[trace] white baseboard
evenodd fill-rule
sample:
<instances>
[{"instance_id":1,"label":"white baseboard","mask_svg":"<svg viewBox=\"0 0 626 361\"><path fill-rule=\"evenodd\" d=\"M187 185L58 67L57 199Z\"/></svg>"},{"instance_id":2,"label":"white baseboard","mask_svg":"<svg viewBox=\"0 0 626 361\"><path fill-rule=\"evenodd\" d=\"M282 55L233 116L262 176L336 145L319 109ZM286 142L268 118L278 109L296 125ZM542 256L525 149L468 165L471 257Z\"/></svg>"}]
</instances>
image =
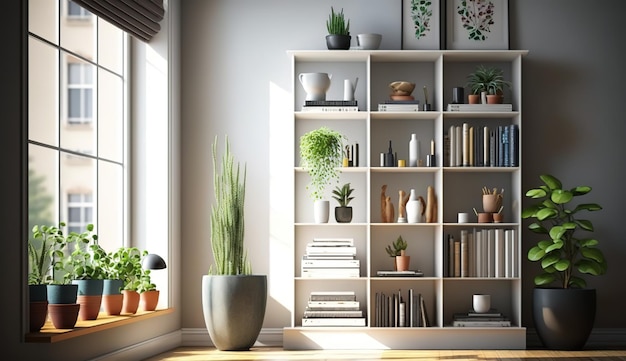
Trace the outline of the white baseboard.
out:
<instances>
[{"instance_id":1,"label":"white baseboard","mask_svg":"<svg viewBox=\"0 0 626 361\"><path fill-rule=\"evenodd\" d=\"M134 361L144 359L173 349L181 346L182 338L182 334L181 329L177 331L173 332L150 339L143 342L126 347L115 351L94 359L92 361Z\"/></svg>"}]
</instances>

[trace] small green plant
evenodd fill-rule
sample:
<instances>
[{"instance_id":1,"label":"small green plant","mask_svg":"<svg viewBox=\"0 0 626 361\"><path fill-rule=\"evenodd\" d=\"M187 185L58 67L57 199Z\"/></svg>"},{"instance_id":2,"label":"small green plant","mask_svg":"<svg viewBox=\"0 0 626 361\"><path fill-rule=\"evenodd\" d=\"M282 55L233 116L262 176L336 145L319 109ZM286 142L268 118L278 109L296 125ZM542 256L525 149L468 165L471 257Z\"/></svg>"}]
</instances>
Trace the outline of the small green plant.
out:
<instances>
[{"instance_id":1,"label":"small green plant","mask_svg":"<svg viewBox=\"0 0 626 361\"><path fill-rule=\"evenodd\" d=\"M538 202L529 206L522 211L522 218L526 219L530 218L535 220L528 227L532 232L548 237L540 239L529 251L527 256L530 261L540 262L543 272L534 279L535 286L545 286L557 281L562 288L583 288L587 285L581 274L601 275L607 271L607 263L601 250L596 247L599 242L594 238L580 237L576 231L594 232L592 221L577 217L580 211L597 211L603 208L595 203L578 204L574 208L569 204L576 197L585 195L591 191L591 186L579 186L569 189L564 189L560 180L551 175L545 174L539 177L545 183L537 188L529 189L524 195ZM576 275L576 270L581 276Z\"/></svg>"},{"instance_id":2,"label":"small green plant","mask_svg":"<svg viewBox=\"0 0 626 361\"><path fill-rule=\"evenodd\" d=\"M124 286L124 290L132 290L137 291L140 285L143 272L141 261L142 257L148 254L146 250L142 253L137 247L121 247L110 255L111 263L109 270L109 276L112 279L119 279L123 280Z\"/></svg>"},{"instance_id":3,"label":"small green plant","mask_svg":"<svg viewBox=\"0 0 626 361\"><path fill-rule=\"evenodd\" d=\"M352 200L355 198L350 196L354 190L354 189L350 187L350 183L346 183L341 187L337 186L332 192L333 193L333 197L338 203L340 207L347 207Z\"/></svg>"},{"instance_id":4,"label":"small green plant","mask_svg":"<svg viewBox=\"0 0 626 361\"><path fill-rule=\"evenodd\" d=\"M235 162L234 157L231 153L228 138L225 139L225 147L220 169L218 172L217 155L217 146L218 140L216 135L213 145L213 158L215 203L211 208L211 242L215 265L215 269L211 266L208 274L229 275L251 274L251 265L247 258L247 253L244 248L244 209L246 174L246 166L243 167L243 174L240 173L240 164Z\"/></svg>"},{"instance_id":5,"label":"small green plant","mask_svg":"<svg viewBox=\"0 0 626 361\"><path fill-rule=\"evenodd\" d=\"M57 252L56 249L65 243L65 237L61 228L66 225L61 221L58 226L36 225L32 228L32 238L28 243L29 265L29 272L28 283L32 285L35 284L45 284L52 283L53 280L51 272L54 266L53 260L55 256L63 256L62 252Z\"/></svg>"},{"instance_id":6,"label":"small green plant","mask_svg":"<svg viewBox=\"0 0 626 361\"><path fill-rule=\"evenodd\" d=\"M403 240L402 236L399 236L396 240L396 241L386 247L386 251L390 257L393 257L400 256L402 251L407 249L408 244Z\"/></svg>"},{"instance_id":7,"label":"small green plant","mask_svg":"<svg viewBox=\"0 0 626 361\"><path fill-rule=\"evenodd\" d=\"M64 276L66 284L74 280L97 279L104 279L106 275L105 270L102 266L101 262L106 258L106 251L97 244L98 236L93 232L94 228L94 224L88 224L85 231L81 233L72 232L67 236L73 239L69 242L74 243L74 248L69 257L64 261L65 265L63 267L66 272Z\"/></svg>"},{"instance_id":8,"label":"small green plant","mask_svg":"<svg viewBox=\"0 0 626 361\"><path fill-rule=\"evenodd\" d=\"M495 67L489 67L482 65L478 65L474 72L470 73L467 78L467 86L469 87L472 94L479 94L484 91L490 94L500 94L504 89L504 87L510 87L511 83L503 79L503 70Z\"/></svg>"},{"instance_id":9,"label":"small green plant","mask_svg":"<svg viewBox=\"0 0 626 361\"><path fill-rule=\"evenodd\" d=\"M331 7L331 13L326 23L328 33L332 35L350 35L349 29L350 25L350 20L346 21L344 16L343 7L340 12L335 12L333 7Z\"/></svg>"},{"instance_id":10,"label":"small green plant","mask_svg":"<svg viewBox=\"0 0 626 361\"><path fill-rule=\"evenodd\" d=\"M342 163L342 143L345 137L338 132L325 127L321 127L306 133L300 137L300 149L301 165L308 173L310 177L310 182L306 187L311 191L310 195L313 200L322 200L326 187L334 179L338 181L339 177L339 172L338 168Z\"/></svg>"},{"instance_id":11,"label":"small green plant","mask_svg":"<svg viewBox=\"0 0 626 361\"><path fill-rule=\"evenodd\" d=\"M150 274L151 271L147 269L145 270L142 269L142 273L140 277L139 276L139 281L137 287L137 292L142 293L147 291L156 290L156 284L152 283L151 279Z\"/></svg>"}]
</instances>

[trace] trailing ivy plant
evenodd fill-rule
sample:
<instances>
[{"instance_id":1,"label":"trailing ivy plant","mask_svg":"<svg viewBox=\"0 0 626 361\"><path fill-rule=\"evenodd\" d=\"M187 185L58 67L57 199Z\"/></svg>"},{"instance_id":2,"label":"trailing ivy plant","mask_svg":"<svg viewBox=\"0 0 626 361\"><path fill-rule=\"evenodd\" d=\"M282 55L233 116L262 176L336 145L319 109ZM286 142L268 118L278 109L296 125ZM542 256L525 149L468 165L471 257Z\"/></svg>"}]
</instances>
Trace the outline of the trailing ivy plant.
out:
<instances>
[{"instance_id":1,"label":"trailing ivy plant","mask_svg":"<svg viewBox=\"0 0 626 361\"><path fill-rule=\"evenodd\" d=\"M335 12L333 7L331 7L331 13L326 23L328 34L335 35L350 35L349 26L350 28L350 21L349 19L346 21L342 8L340 12Z\"/></svg>"},{"instance_id":2,"label":"trailing ivy plant","mask_svg":"<svg viewBox=\"0 0 626 361\"><path fill-rule=\"evenodd\" d=\"M582 203L575 206L569 204L577 197L585 195L591 191L591 186L579 186L569 189L564 189L560 180L551 175L546 174L539 176L544 184L536 188L532 188L526 192L526 196L537 202L524 209L521 217L525 219L529 218L534 220L528 227L532 232L543 236L529 251L527 256L530 261L540 262L543 272L534 279L535 286L546 286L557 281L561 288L582 288L586 287L586 281L582 278L582 274L601 275L607 271L607 263L601 250L597 248L598 240L592 237L580 236L578 231L594 232L594 227L590 220L579 218L580 212L587 211L598 211L603 208L595 203Z\"/></svg>"},{"instance_id":3,"label":"trailing ivy plant","mask_svg":"<svg viewBox=\"0 0 626 361\"><path fill-rule=\"evenodd\" d=\"M310 182L307 187L313 200L322 200L326 187L330 184L332 179L339 180L339 172L338 168L342 163L342 143L345 137L338 132L325 127L322 127L306 133L300 137L300 149L301 165L308 173L310 177Z\"/></svg>"},{"instance_id":4,"label":"trailing ivy plant","mask_svg":"<svg viewBox=\"0 0 626 361\"><path fill-rule=\"evenodd\" d=\"M241 171L239 162L235 163L234 157L231 153L228 137L225 138L225 146L219 171L218 172L217 149L218 139L216 135L213 145L213 158L215 204L211 206L211 244L216 267L211 266L208 274L229 275L251 274L251 265L247 258L247 253L244 247L244 209L246 174L246 165Z\"/></svg>"}]
</instances>

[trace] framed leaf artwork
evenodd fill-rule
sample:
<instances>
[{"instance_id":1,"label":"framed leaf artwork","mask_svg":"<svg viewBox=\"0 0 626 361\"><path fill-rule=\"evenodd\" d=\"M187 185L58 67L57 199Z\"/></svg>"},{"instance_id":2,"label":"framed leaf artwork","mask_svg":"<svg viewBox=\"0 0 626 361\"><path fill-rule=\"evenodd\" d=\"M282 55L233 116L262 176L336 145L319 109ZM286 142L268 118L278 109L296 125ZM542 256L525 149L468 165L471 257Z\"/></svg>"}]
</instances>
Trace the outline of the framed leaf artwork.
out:
<instances>
[{"instance_id":1,"label":"framed leaf artwork","mask_svg":"<svg viewBox=\"0 0 626 361\"><path fill-rule=\"evenodd\" d=\"M441 49L441 0L402 0L402 50L437 50Z\"/></svg>"},{"instance_id":2,"label":"framed leaf artwork","mask_svg":"<svg viewBox=\"0 0 626 361\"><path fill-rule=\"evenodd\" d=\"M446 48L452 50L509 50L509 42L508 0L447 0L446 9Z\"/></svg>"}]
</instances>

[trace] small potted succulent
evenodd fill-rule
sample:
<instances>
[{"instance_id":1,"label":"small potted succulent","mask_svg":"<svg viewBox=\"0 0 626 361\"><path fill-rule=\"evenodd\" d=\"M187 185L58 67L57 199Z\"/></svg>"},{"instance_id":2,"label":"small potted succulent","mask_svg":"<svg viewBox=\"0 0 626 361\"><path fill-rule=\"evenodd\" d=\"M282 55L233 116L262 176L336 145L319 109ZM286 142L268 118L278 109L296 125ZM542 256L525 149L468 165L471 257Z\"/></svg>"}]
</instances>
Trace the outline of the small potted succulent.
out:
<instances>
[{"instance_id":1,"label":"small potted succulent","mask_svg":"<svg viewBox=\"0 0 626 361\"><path fill-rule=\"evenodd\" d=\"M340 12L336 12L332 6L331 8L331 12L326 23L328 34L326 37L327 48L330 50L348 50L350 47L351 38L349 29L350 27L350 20L346 20L342 8Z\"/></svg>"},{"instance_id":2,"label":"small potted succulent","mask_svg":"<svg viewBox=\"0 0 626 361\"><path fill-rule=\"evenodd\" d=\"M407 242L403 240L402 236L399 236L396 241L386 247L386 251L390 257L394 257L394 270L399 271L408 271L410 262L410 256L406 255L406 250L408 246Z\"/></svg>"},{"instance_id":3,"label":"small potted succulent","mask_svg":"<svg viewBox=\"0 0 626 361\"><path fill-rule=\"evenodd\" d=\"M468 103L473 104L480 103L480 99L481 93L485 93L487 101L490 104L502 103L503 99L503 91L505 87L510 87L511 83L508 81L504 80L502 69L495 67L490 67L483 65L478 65L474 72L470 73L467 78L467 82L466 86L470 88L470 94L468 97Z\"/></svg>"},{"instance_id":4,"label":"small potted succulent","mask_svg":"<svg viewBox=\"0 0 626 361\"><path fill-rule=\"evenodd\" d=\"M337 186L332 192L333 196L332 197L338 202L339 206L335 207L335 218L338 223L350 223L352 219L353 215L353 210L351 206L348 206L350 202L355 198L350 196L354 190L349 183L345 183L342 187Z\"/></svg>"}]
</instances>

